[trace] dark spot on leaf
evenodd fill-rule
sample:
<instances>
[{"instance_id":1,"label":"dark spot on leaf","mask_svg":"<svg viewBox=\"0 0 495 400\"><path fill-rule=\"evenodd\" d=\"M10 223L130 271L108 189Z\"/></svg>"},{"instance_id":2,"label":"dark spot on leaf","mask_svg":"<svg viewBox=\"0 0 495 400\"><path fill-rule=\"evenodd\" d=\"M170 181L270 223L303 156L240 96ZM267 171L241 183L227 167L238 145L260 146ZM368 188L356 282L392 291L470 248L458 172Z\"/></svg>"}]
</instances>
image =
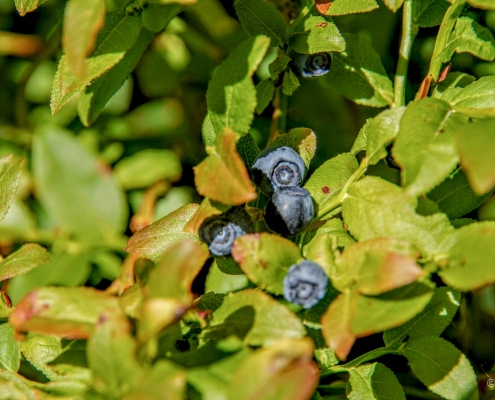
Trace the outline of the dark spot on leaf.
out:
<instances>
[{"instance_id":1,"label":"dark spot on leaf","mask_svg":"<svg viewBox=\"0 0 495 400\"><path fill-rule=\"evenodd\" d=\"M261 259L260 258L259 262L263 269L266 269L264 270L268 269L268 265L267 262Z\"/></svg>"},{"instance_id":2,"label":"dark spot on leaf","mask_svg":"<svg viewBox=\"0 0 495 400\"><path fill-rule=\"evenodd\" d=\"M440 134L445 132L445 130L444 129L440 129L439 132Z\"/></svg>"},{"instance_id":3,"label":"dark spot on leaf","mask_svg":"<svg viewBox=\"0 0 495 400\"><path fill-rule=\"evenodd\" d=\"M330 190L328 186L324 186L323 188L322 186L322 192L325 194L329 194L330 192Z\"/></svg>"},{"instance_id":4,"label":"dark spot on leaf","mask_svg":"<svg viewBox=\"0 0 495 400\"><path fill-rule=\"evenodd\" d=\"M322 23L318 23L314 26L316 27L320 27L324 28L329 25L328 24L327 22L320 22Z\"/></svg>"},{"instance_id":5,"label":"dark spot on leaf","mask_svg":"<svg viewBox=\"0 0 495 400\"><path fill-rule=\"evenodd\" d=\"M99 318L97 324L98 325L100 325L104 323L108 320L108 317L106 313L102 313Z\"/></svg>"}]
</instances>

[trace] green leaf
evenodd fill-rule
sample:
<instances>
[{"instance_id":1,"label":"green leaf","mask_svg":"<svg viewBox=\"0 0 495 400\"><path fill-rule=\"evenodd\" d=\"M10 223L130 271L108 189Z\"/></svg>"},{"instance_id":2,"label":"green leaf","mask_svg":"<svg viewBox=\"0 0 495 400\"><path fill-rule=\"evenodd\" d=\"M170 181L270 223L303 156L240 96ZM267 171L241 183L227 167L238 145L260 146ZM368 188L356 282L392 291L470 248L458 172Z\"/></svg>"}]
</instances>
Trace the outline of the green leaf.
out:
<instances>
[{"instance_id":1,"label":"green leaf","mask_svg":"<svg viewBox=\"0 0 495 400\"><path fill-rule=\"evenodd\" d=\"M54 380L58 379L58 374L51 369L47 364L55 360L62 352L62 347L60 338L52 336L33 334L28 334L27 338L21 344L21 350L23 355L29 363L49 379Z\"/></svg>"},{"instance_id":2,"label":"green leaf","mask_svg":"<svg viewBox=\"0 0 495 400\"><path fill-rule=\"evenodd\" d=\"M115 242L117 235L124 231L127 221L127 207L124 196L116 181L106 168L68 132L54 126L44 126L35 133L33 140L33 171L38 197L44 207L57 224L80 237L90 241L108 243ZM61 153L60 148L65 149Z\"/></svg>"},{"instance_id":3,"label":"green leaf","mask_svg":"<svg viewBox=\"0 0 495 400\"><path fill-rule=\"evenodd\" d=\"M88 363L92 371L94 381L93 385L96 390L109 398L119 398L131 389L141 379L144 372L136 359L136 352L137 346L131 334L131 326L127 320L118 314L116 315L105 312L100 316L94 333L88 341L87 348Z\"/></svg>"},{"instance_id":4,"label":"green leaf","mask_svg":"<svg viewBox=\"0 0 495 400\"><path fill-rule=\"evenodd\" d=\"M126 53L120 62L100 77L90 83L80 95L78 105L78 112L82 122L86 127L93 123L103 110L106 104L123 84L130 74L135 68L142 54L154 37L153 33L143 28L140 33L136 41Z\"/></svg>"},{"instance_id":5,"label":"green leaf","mask_svg":"<svg viewBox=\"0 0 495 400\"><path fill-rule=\"evenodd\" d=\"M9 295L14 303L18 302L27 294L33 290L40 287L53 285L57 285L73 287L83 285L88 279L92 270L91 261L91 252L79 252L72 254L67 252L59 253L53 251L50 255L50 261L37 267L22 275L15 277L9 281Z\"/></svg>"},{"instance_id":6,"label":"green leaf","mask_svg":"<svg viewBox=\"0 0 495 400\"><path fill-rule=\"evenodd\" d=\"M321 217L326 205L335 200L340 191L358 167L358 163L354 155L347 153L343 153L325 162L313 173L304 186L310 193L313 199L318 206L317 217Z\"/></svg>"},{"instance_id":7,"label":"green leaf","mask_svg":"<svg viewBox=\"0 0 495 400\"><path fill-rule=\"evenodd\" d=\"M203 332L206 338L225 338L233 335L238 337L246 344L254 346L266 346L274 343L282 339L293 338L302 338L305 334L305 330L300 320L289 310L268 295L259 290L245 290L235 293L230 293L225 297L221 306L212 314L211 327Z\"/></svg>"},{"instance_id":8,"label":"green leaf","mask_svg":"<svg viewBox=\"0 0 495 400\"><path fill-rule=\"evenodd\" d=\"M326 15L330 15L335 16L351 14L358 13L362 13L369 12L379 7L375 0L355 0L351 1L343 0L335 0L331 3L330 7L326 13Z\"/></svg>"},{"instance_id":9,"label":"green leaf","mask_svg":"<svg viewBox=\"0 0 495 400\"><path fill-rule=\"evenodd\" d=\"M292 400L307 399L315 391L319 376L314 372L318 369L312 360L313 352L313 343L308 337L300 340L287 339L265 349L260 349L251 354L237 369L229 385L227 392L229 399L247 400L255 398L261 400Z\"/></svg>"},{"instance_id":10,"label":"green leaf","mask_svg":"<svg viewBox=\"0 0 495 400\"><path fill-rule=\"evenodd\" d=\"M230 275L239 275L244 274L244 273L237 262L234 259L230 258L223 259L219 257L216 261L218 268L224 273Z\"/></svg>"},{"instance_id":11,"label":"green leaf","mask_svg":"<svg viewBox=\"0 0 495 400\"><path fill-rule=\"evenodd\" d=\"M118 299L106 293L85 287L74 288L52 287L44 287L34 291L20 301L9 318L9 323L19 331L25 331L71 338L88 338L93 332L99 317L103 311L119 311Z\"/></svg>"},{"instance_id":12,"label":"green leaf","mask_svg":"<svg viewBox=\"0 0 495 400\"><path fill-rule=\"evenodd\" d=\"M476 376L471 365L465 355L460 352L456 347L449 342L441 338L429 337L409 341L403 353L407 358L414 373L424 385L433 392L449 400L456 400L473 399L478 398L478 392Z\"/></svg>"},{"instance_id":13,"label":"green leaf","mask_svg":"<svg viewBox=\"0 0 495 400\"><path fill-rule=\"evenodd\" d=\"M158 32L164 29L175 16L181 11L182 7L180 4L160 4L151 2L142 12L141 17L144 27L153 32Z\"/></svg>"},{"instance_id":14,"label":"green leaf","mask_svg":"<svg viewBox=\"0 0 495 400\"><path fill-rule=\"evenodd\" d=\"M244 289L248 286L249 282L248 278L245 274L237 275L226 274L218 267L217 263L218 259L216 259L210 268L206 279L205 286L205 292L213 292L223 294L228 294L229 292L233 292Z\"/></svg>"},{"instance_id":15,"label":"green leaf","mask_svg":"<svg viewBox=\"0 0 495 400\"><path fill-rule=\"evenodd\" d=\"M252 135L249 133L238 140L236 145L237 151L242 159L249 170L251 170L253 164L257 157L260 152L260 150L255 140Z\"/></svg>"},{"instance_id":16,"label":"green leaf","mask_svg":"<svg viewBox=\"0 0 495 400\"><path fill-rule=\"evenodd\" d=\"M0 369L0 399L5 400L35 400L33 393L30 388L20 376L11 372L6 370Z\"/></svg>"},{"instance_id":17,"label":"green leaf","mask_svg":"<svg viewBox=\"0 0 495 400\"><path fill-rule=\"evenodd\" d=\"M272 100L275 91L275 87L274 82L270 78L266 78L260 82L256 86L256 95L257 103L256 110L257 114L261 114L270 103Z\"/></svg>"},{"instance_id":18,"label":"green leaf","mask_svg":"<svg viewBox=\"0 0 495 400\"><path fill-rule=\"evenodd\" d=\"M450 72L443 81L438 83L435 91L431 96L435 98L440 98L450 103L450 97L457 92L455 89L461 89L471 84L476 80L474 76L461 72ZM444 93L448 91L451 93L444 98Z\"/></svg>"},{"instance_id":19,"label":"green leaf","mask_svg":"<svg viewBox=\"0 0 495 400\"><path fill-rule=\"evenodd\" d=\"M374 118L368 119L366 123L359 133L350 152L356 154L365 149L369 165L374 165L384 158L388 155L386 148L393 140L399 132L400 125L400 121L406 109L405 107L397 107L392 109L383 111Z\"/></svg>"},{"instance_id":20,"label":"green leaf","mask_svg":"<svg viewBox=\"0 0 495 400\"><path fill-rule=\"evenodd\" d=\"M404 190L393 184L377 177L367 177L355 183L350 187L342 205L342 213L346 224L352 235L360 241L376 238L386 237L404 240L410 242L424 255L431 255L435 254L439 244L447 234L454 230L445 214L436 214L424 217L415 213L417 200L405 194Z\"/></svg>"},{"instance_id":21,"label":"green leaf","mask_svg":"<svg viewBox=\"0 0 495 400\"><path fill-rule=\"evenodd\" d=\"M402 5L404 1L405 0L384 0L385 5L392 11L395 13Z\"/></svg>"},{"instance_id":22,"label":"green leaf","mask_svg":"<svg viewBox=\"0 0 495 400\"><path fill-rule=\"evenodd\" d=\"M471 83L465 87L461 87L451 86L445 90L441 98L446 101L452 106L481 109L495 108L495 76L485 76Z\"/></svg>"},{"instance_id":23,"label":"green leaf","mask_svg":"<svg viewBox=\"0 0 495 400\"><path fill-rule=\"evenodd\" d=\"M15 5L17 10L21 16L24 16L29 12L36 10L40 4L41 5L48 0L15 0Z\"/></svg>"},{"instance_id":24,"label":"green leaf","mask_svg":"<svg viewBox=\"0 0 495 400\"><path fill-rule=\"evenodd\" d=\"M250 36L264 35L270 38L272 46L277 46L283 44L287 35L287 26L281 14L273 4L267 1L261 0L236 0L234 4L240 21L243 27Z\"/></svg>"},{"instance_id":25,"label":"green leaf","mask_svg":"<svg viewBox=\"0 0 495 400\"><path fill-rule=\"evenodd\" d=\"M26 244L16 251L0 262L0 281L6 280L16 276L24 274L42 264L47 263L50 259L48 252L42 247L36 244Z\"/></svg>"},{"instance_id":26,"label":"green leaf","mask_svg":"<svg viewBox=\"0 0 495 400\"><path fill-rule=\"evenodd\" d=\"M50 105L52 113L56 113L62 107L77 93L81 92L86 86L109 70L122 60L125 54L133 45L136 41L141 29L141 22L140 18L128 16L124 10L119 11L106 14L105 23L98 36L93 54L87 59L85 68L86 72L83 77L77 77L71 70L66 56L62 56L53 83L51 100Z\"/></svg>"},{"instance_id":27,"label":"green leaf","mask_svg":"<svg viewBox=\"0 0 495 400\"><path fill-rule=\"evenodd\" d=\"M402 182L407 194L414 196L425 194L443 181L455 168L459 160L456 144L456 131L460 125L467 123L468 119L464 116L451 110L448 104L442 100L427 98L417 102L413 102L408 105L400 122L400 128L392 152L395 161L400 165Z\"/></svg>"},{"instance_id":28,"label":"green leaf","mask_svg":"<svg viewBox=\"0 0 495 400\"><path fill-rule=\"evenodd\" d=\"M189 398L198 398L206 400L227 400L227 388L233 376L240 366L251 352L248 348L244 348L231 356L225 356L221 359L212 363L201 363L199 367L191 368L187 369L187 377L188 383L193 389L192 394ZM194 359L194 365L198 365L198 359L204 359L212 355L213 351L207 344L197 350ZM209 350L206 356L200 352L204 349ZM195 395L202 397L193 397Z\"/></svg>"},{"instance_id":29,"label":"green leaf","mask_svg":"<svg viewBox=\"0 0 495 400\"><path fill-rule=\"evenodd\" d=\"M148 187L160 180L165 180L171 182L175 182L181 177L182 171L182 167L180 159L173 151L166 149L147 149L138 152L129 157L123 159L116 164L114 168L115 175L122 187L126 190Z\"/></svg>"},{"instance_id":30,"label":"green leaf","mask_svg":"<svg viewBox=\"0 0 495 400\"><path fill-rule=\"evenodd\" d=\"M461 169L457 169L454 173L449 176L445 181L428 193L428 198L436 203L441 211L446 214L451 219L456 219L461 217L476 209L491 195L492 191L490 191L484 195L478 196L474 193L469 184L467 177Z\"/></svg>"},{"instance_id":31,"label":"green leaf","mask_svg":"<svg viewBox=\"0 0 495 400\"><path fill-rule=\"evenodd\" d=\"M14 338L15 330L11 325L7 323L0 324L0 367L13 373L17 372L19 368L21 359L20 345L19 341Z\"/></svg>"},{"instance_id":32,"label":"green leaf","mask_svg":"<svg viewBox=\"0 0 495 400\"><path fill-rule=\"evenodd\" d=\"M294 128L287 132L279 135L276 139L269 147L271 148L283 146L287 146L295 150L302 158L307 168L309 168L310 163L316 151L316 143L317 139L315 134L310 128Z\"/></svg>"},{"instance_id":33,"label":"green leaf","mask_svg":"<svg viewBox=\"0 0 495 400\"><path fill-rule=\"evenodd\" d=\"M379 296L358 296L356 302L352 323L352 332L358 337L367 336L372 333L380 332L400 325L411 319L422 311L426 306L434 294L431 285L421 282L418 282L387 292Z\"/></svg>"},{"instance_id":34,"label":"green leaf","mask_svg":"<svg viewBox=\"0 0 495 400\"><path fill-rule=\"evenodd\" d=\"M205 145L206 146L214 146L216 142L216 134L209 114L206 114L202 127L202 138Z\"/></svg>"},{"instance_id":35,"label":"green leaf","mask_svg":"<svg viewBox=\"0 0 495 400\"><path fill-rule=\"evenodd\" d=\"M237 133L226 129L221 136L216 147L207 147L208 156L198 166L194 167L195 181L197 191L202 195L220 203L231 205L241 205L257 198L256 190L251 181L246 167L243 162L236 149L236 145Z\"/></svg>"},{"instance_id":36,"label":"green leaf","mask_svg":"<svg viewBox=\"0 0 495 400\"><path fill-rule=\"evenodd\" d=\"M461 294L457 291L448 287L435 288L435 292L429 303L422 312L401 326L384 332L383 338L386 345L390 347L399 345L408 336L410 340L430 336L439 336L450 323L455 315L460 304Z\"/></svg>"},{"instance_id":37,"label":"green leaf","mask_svg":"<svg viewBox=\"0 0 495 400\"><path fill-rule=\"evenodd\" d=\"M393 91L392 82L388 76L383 66L379 55L374 49L369 40L358 35L350 34L343 34L346 44L346 50L341 53L334 53L331 70L322 81L334 89L338 91L343 95L358 104L375 107L382 107L393 104ZM330 9L336 5L335 1ZM354 4L354 1L346 3Z\"/></svg>"},{"instance_id":38,"label":"green leaf","mask_svg":"<svg viewBox=\"0 0 495 400\"><path fill-rule=\"evenodd\" d=\"M481 223L473 223L462 227L454 231L446 240L448 247L448 257L447 266L438 273L444 282L453 287L463 291L474 290L491 283L495 282L495 272L492 266L491 259L491 255L493 252L493 241L495 237L495 223L491 222L485 222Z\"/></svg>"},{"instance_id":39,"label":"green leaf","mask_svg":"<svg viewBox=\"0 0 495 400\"><path fill-rule=\"evenodd\" d=\"M458 53L467 52L481 59L488 61L492 61L495 57L495 40L491 32L488 28L482 26L471 18L467 17L461 17L457 19L455 27L442 51L438 56L439 61L443 63L450 61L454 53Z\"/></svg>"},{"instance_id":40,"label":"green leaf","mask_svg":"<svg viewBox=\"0 0 495 400\"><path fill-rule=\"evenodd\" d=\"M312 54L324 52L340 52L344 51L346 47L346 43L339 30L333 21L325 18L319 15L315 16L309 14L296 28L295 34L290 37L290 45L297 53L304 54Z\"/></svg>"},{"instance_id":41,"label":"green leaf","mask_svg":"<svg viewBox=\"0 0 495 400\"><path fill-rule=\"evenodd\" d=\"M286 70L286 69L288 65L291 60L291 58L285 55L281 55L274 59L275 60L270 63L268 67L270 75L270 78L274 81L276 81L281 73Z\"/></svg>"},{"instance_id":42,"label":"green leaf","mask_svg":"<svg viewBox=\"0 0 495 400\"><path fill-rule=\"evenodd\" d=\"M348 400L373 400L398 399L396 400L406 399L403 388L392 371L381 363L363 364L357 368L353 368L349 370L349 379L346 390Z\"/></svg>"},{"instance_id":43,"label":"green leaf","mask_svg":"<svg viewBox=\"0 0 495 400\"><path fill-rule=\"evenodd\" d=\"M468 0L468 4L474 7L487 10L494 10L495 8L495 3L492 1L494 0Z\"/></svg>"},{"instance_id":44,"label":"green leaf","mask_svg":"<svg viewBox=\"0 0 495 400\"><path fill-rule=\"evenodd\" d=\"M266 36L258 36L244 41L236 47L215 71L209 83L207 93L207 107L212 126L217 135L225 128L230 128L239 135L243 135L247 133L252 122L256 105L256 90L251 78L269 47L270 41Z\"/></svg>"},{"instance_id":45,"label":"green leaf","mask_svg":"<svg viewBox=\"0 0 495 400\"><path fill-rule=\"evenodd\" d=\"M65 52L68 64L76 76L80 77L84 76L86 68L86 59L93 51L95 44L97 35L104 23L105 17L105 5L103 0L69 0L66 5L64 16L62 45Z\"/></svg>"},{"instance_id":46,"label":"green leaf","mask_svg":"<svg viewBox=\"0 0 495 400\"><path fill-rule=\"evenodd\" d=\"M413 22L420 27L431 27L436 26L441 24L446 11L449 7L448 1L443 0L419 0L412 2L412 12Z\"/></svg>"},{"instance_id":47,"label":"green leaf","mask_svg":"<svg viewBox=\"0 0 495 400\"><path fill-rule=\"evenodd\" d=\"M301 85L297 76L292 70L293 69L288 69L285 74L283 78L282 87L282 93L288 96L291 96L296 89Z\"/></svg>"},{"instance_id":48,"label":"green leaf","mask_svg":"<svg viewBox=\"0 0 495 400\"><path fill-rule=\"evenodd\" d=\"M143 380L133 389L123 397L123 400L153 400L160 399L165 395L167 400L181 400L185 398L186 374L184 370L178 367L173 363L167 360L159 360L151 367L145 371Z\"/></svg>"},{"instance_id":49,"label":"green leaf","mask_svg":"<svg viewBox=\"0 0 495 400\"><path fill-rule=\"evenodd\" d=\"M196 308L201 311L206 311L208 310L213 311L219 308L221 305L226 294L221 293L207 292L202 296L194 302Z\"/></svg>"},{"instance_id":50,"label":"green leaf","mask_svg":"<svg viewBox=\"0 0 495 400\"><path fill-rule=\"evenodd\" d=\"M253 283L261 287L267 291L276 295L280 295L284 293L284 286L283 281L290 267L298 262L302 260L299 249L296 245L289 240L276 235L265 233L259 234L250 234L242 236L236 240L232 249L232 256L240 265L243 271Z\"/></svg>"},{"instance_id":51,"label":"green leaf","mask_svg":"<svg viewBox=\"0 0 495 400\"><path fill-rule=\"evenodd\" d=\"M22 169L25 163L25 159L14 155L8 155L0 158L0 221L4 218L8 210L14 199L19 183Z\"/></svg>"},{"instance_id":52,"label":"green leaf","mask_svg":"<svg viewBox=\"0 0 495 400\"><path fill-rule=\"evenodd\" d=\"M188 204L171 213L165 217L137 231L129 240L128 245L125 250L131 253L136 253L156 262L158 262L166 251L178 243L189 239L199 241L197 234L193 234L184 232L184 228L194 215L199 207L197 204Z\"/></svg>"},{"instance_id":53,"label":"green leaf","mask_svg":"<svg viewBox=\"0 0 495 400\"><path fill-rule=\"evenodd\" d=\"M472 188L477 195L482 195L487 193L492 190L495 185L495 134L495 119L487 119L472 122L461 127L458 132L458 145L461 161L461 165L465 173Z\"/></svg>"}]
</instances>

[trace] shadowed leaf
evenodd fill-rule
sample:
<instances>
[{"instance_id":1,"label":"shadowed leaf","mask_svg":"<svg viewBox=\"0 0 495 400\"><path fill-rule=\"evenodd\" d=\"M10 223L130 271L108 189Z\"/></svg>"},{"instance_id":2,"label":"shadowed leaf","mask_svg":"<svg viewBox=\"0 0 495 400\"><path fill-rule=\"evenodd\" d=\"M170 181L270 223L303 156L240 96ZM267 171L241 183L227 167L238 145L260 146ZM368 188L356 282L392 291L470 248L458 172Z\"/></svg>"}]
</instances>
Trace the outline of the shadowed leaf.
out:
<instances>
[{"instance_id":1,"label":"shadowed leaf","mask_svg":"<svg viewBox=\"0 0 495 400\"><path fill-rule=\"evenodd\" d=\"M449 400L478 399L477 381L473 369L465 355L460 352L456 347L449 342L441 338L425 337L425 338L408 341L407 346L403 351L408 360L412 370L422 383L435 393Z\"/></svg>"}]
</instances>

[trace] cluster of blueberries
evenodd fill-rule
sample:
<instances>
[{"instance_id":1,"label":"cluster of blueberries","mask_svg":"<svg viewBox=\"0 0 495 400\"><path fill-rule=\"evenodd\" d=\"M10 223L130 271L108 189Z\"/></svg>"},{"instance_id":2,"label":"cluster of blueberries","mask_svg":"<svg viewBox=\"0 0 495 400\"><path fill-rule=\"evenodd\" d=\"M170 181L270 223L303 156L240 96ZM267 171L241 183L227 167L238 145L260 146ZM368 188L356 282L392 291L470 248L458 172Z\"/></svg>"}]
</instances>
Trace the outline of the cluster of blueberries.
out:
<instances>
[{"instance_id":1,"label":"cluster of blueberries","mask_svg":"<svg viewBox=\"0 0 495 400\"><path fill-rule=\"evenodd\" d=\"M265 209L265 222L270 229L282 235L289 236L295 235L305 230L311 222L314 214L314 206L310 193L300 186L303 182L306 171L306 167L299 154L289 147L284 146L273 148L269 148L260 153L252 167L253 180L260 190L270 198ZM199 236L201 240L208 244L211 254L217 257L230 257L232 245L237 237L254 232L254 227L250 216L243 207L233 207L223 214L206 219L199 229ZM325 296L328 280L326 274L320 266L314 262L305 260L290 267L287 275L284 280L284 296L288 301L309 309Z\"/></svg>"}]
</instances>

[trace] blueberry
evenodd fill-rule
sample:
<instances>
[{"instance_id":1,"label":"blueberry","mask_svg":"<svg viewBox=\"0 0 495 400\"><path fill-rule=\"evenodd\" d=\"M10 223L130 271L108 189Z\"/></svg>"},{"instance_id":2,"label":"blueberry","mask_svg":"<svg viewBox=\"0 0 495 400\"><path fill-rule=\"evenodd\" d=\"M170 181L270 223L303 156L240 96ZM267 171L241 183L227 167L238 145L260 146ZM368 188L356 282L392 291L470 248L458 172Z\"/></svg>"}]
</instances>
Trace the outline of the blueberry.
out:
<instances>
[{"instance_id":1,"label":"blueberry","mask_svg":"<svg viewBox=\"0 0 495 400\"><path fill-rule=\"evenodd\" d=\"M276 232L286 236L298 234L307 228L311 222L314 214L314 205L310 194L306 189L299 187L287 187L276 191L271 199L267 204L265 210L265 221L269 228Z\"/></svg>"},{"instance_id":2,"label":"blueberry","mask_svg":"<svg viewBox=\"0 0 495 400\"><path fill-rule=\"evenodd\" d=\"M321 266L311 261L306 260L291 266L284 280L284 296L286 300L299 305L306 309L310 308L319 302L325 295L328 283L328 278Z\"/></svg>"},{"instance_id":3,"label":"blueberry","mask_svg":"<svg viewBox=\"0 0 495 400\"><path fill-rule=\"evenodd\" d=\"M231 254L231 248L236 238L253 232L253 225L249 214L241 207L233 207L225 214L213 216L204 221L199 230L199 236L201 240L209 245L209 249L212 254L217 257L229 257Z\"/></svg>"},{"instance_id":4,"label":"blueberry","mask_svg":"<svg viewBox=\"0 0 495 400\"><path fill-rule=\"evenodd\" d=\"M274 148L269 148L262 151L252 166L253 180L263 193L270 196L280 188L299 186L302 182L307 169L304 162L297 152L291 148L286 146Z\"/></svg>"},{"instance_id":5,"label":"blueberry","mask_svg":"<svg viewBox=\"0 0 495 400\"><path fill-rule=\"evenodd\" d=\"M305 78L313 78L321 76L329 72L332 60L330 53L319 53L308 55L298 53L293 51L288 55L293 59L291 64L295 73L299 76Z\"/></svg>"}]
</instances>

